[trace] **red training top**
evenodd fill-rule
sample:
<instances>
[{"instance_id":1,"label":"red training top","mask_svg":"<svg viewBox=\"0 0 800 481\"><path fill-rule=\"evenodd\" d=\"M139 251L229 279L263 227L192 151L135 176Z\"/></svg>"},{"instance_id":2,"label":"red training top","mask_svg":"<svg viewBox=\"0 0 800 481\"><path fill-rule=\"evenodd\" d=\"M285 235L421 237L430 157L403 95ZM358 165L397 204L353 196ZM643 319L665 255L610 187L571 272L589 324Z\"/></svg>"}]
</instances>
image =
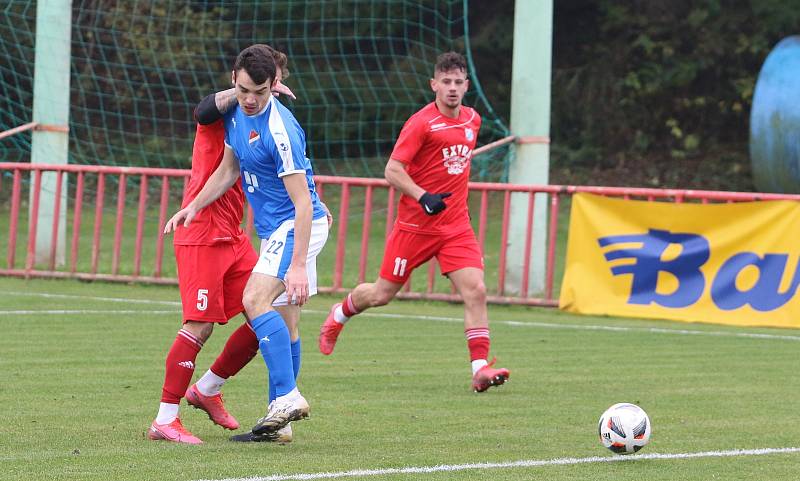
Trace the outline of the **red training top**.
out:
<instances>
[{"instance_id":1,"label":"red training top","mask_svg":"<svg viewBox=\"0 0 800 481\"><path fill-rule=\"evenodd\" d=\"M443 116L433 101L418 111L408 119L400 133L390 158L406 164L406 171L414 182L429 193L453 193L444 200L448 208L438 214L431 216L427 215L417 200L406 195L401 195L397 222L400 229L413 232L438 234L460 231L471 225L468 210L468 186L472 154L481 124L481 117L474 109L461 105L458 119Z\"/></svg>"},{"instance_id":2,"label":"red training top","mask_svg":"<svg viewBox=\"0 0 800 481\"><path fill-rule=\"evenodd\" d=\"M180 224L174 234L173 245L211 245L223 242L233 242L245 234L240 225L243 214L244 196L240 179L226 193L200 211L187 229ZM221 162L224 150L224 139L225 133L223 119L208 125L198 124L193 148L191 176L185 191L182 203L182 208L194 199Z\"/></svg>"}]
</instances>

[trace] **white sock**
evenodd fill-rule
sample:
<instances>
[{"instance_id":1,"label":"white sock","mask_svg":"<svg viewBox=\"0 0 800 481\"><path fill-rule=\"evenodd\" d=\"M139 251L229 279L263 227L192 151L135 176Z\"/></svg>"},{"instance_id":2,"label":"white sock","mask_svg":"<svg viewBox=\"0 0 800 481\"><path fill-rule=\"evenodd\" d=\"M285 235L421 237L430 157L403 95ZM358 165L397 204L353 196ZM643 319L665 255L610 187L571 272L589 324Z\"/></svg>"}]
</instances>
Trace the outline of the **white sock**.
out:
<instances>
[{"instance_id":1,"label":"white sock","mask_svg":"<svg viewBox=\"0 0 800 481\"><path fill-rule=\"evenodd\" d=\"M275 401L280 403L289 401L293 401L299 397L300 397L300 395L299 390L295 387L293 390L286 394L282 396L277 397Z\"/></svg>"},{"instance_id":2,"label":"white sock","mask_svg":"<svg viewBox=\"0 0 800 481\"><path fill-rule=\"evenodd\" d=\"M158 414L156 418L155 422L162 425L171 423L177 418L179 411L179 404L174 404L161 402L159 408Z\"/></svg>"},{"instance_id":3,"label":"white sock","mask_svg":"<svg viewBox=\"0 0 800 481\"><path fill-rule=\"evenodd\" d=\"M483 359L477 359L479 360L474 360L471 362L472 370L473 375L484 366L488 365L488 364L487 360Z\"/></svg>"},{"instance_id":4,"label":"white sock","mask_svg":"<svg viewBox=\"0 0 800 481\"><path fill-rule=\"evenodd\" d=\"M209 369L196 383L198 391L205 396L213 396L219 393L226 380L226 379L219 376L214 373Z\"/></svg>"},{"instance_id":5,"label":"white sock","mask_svg":"<svg viewBox=\"0 0 800 481\"><path fill-rule=\"evenodd\" d=\"M334 320L339 323L344 324L350 319L349 317L345 316L341 305L339 305L335 308L334 313Z\"/></svg>"}]
</instances>

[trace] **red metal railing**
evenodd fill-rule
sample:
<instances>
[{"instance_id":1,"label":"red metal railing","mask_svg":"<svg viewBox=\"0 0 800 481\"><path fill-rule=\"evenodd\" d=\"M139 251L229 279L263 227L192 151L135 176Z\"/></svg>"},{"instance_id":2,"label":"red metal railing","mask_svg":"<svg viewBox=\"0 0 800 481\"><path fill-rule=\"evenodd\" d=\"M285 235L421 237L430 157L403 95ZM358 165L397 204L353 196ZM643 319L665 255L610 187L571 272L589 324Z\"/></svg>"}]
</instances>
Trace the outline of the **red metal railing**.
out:
<instances>
[{"instance_id":1,"label":"red metal railing","mask_svg":"<svg viewBox=\"0 0 800 481\"><path fill-rule=\"evenodd\" d=\"M177 210L190 170L72 165L37 165L17 163L0 163L0 222L8 222L6 247L6 265L0 269L0 276L47 277L171 284L176 283L173 260L164 261L165 249L171 249L171 238L164 239L162 228L168 215ZM476 232L479 243L487 258L486 276L489 302L552 306L557 304L556 295L557 248L563 240L558 238L564 198L580 191L615 197L673 201L726 202L787 199L800 201L800 196L792 195L663 189L592 187L547 185L543 186L472 182L470 186L472 211L477 213ZM320 292L347 292L357 283L372 280L376 277L384 240L394 221L398 194L382 179L317 176L318 192L328 201L335 218L330 246L324 251L318 266L321 281L330 278L329 285L320 285ZM52 226L53 243L46 261L36 261L36 238L39 231L38 214L42 201L42 177L44 172L54 172L56 177ZM436 286L436 264L432 260L427 268L421 267L398 295L403 298L457 301L461 298L448 286ZM527 274L522 277L519 293L506 293L506 268L510 262L520 262L523 274L529 272L532 254L546 248L544 290L532 295ZM508 259L511 195L527 197L526 227L523 259ZM63 179L69 179L72 193L68 200L67 216L72 215L69 255L63 267L58 265L56 246L58 241ZM545 245L535 245L532 232L537 202L546 199L549 205ZM94 200L94 223L90 232L83 225L86 199ZM22 249L19 229L26 221L25 264L18 266L17 251ZM113 205L113 233L104 232L103 223L107 205ZM24 191L28 194L28 217L21 215ZM246 217L248 234L252 232L252 211ZM135 201L127 202L129 190L138 190ZM103 240L110 237L113 241L110 249L103 245ZM10 195L6 194L9 181L11 185Z\"/></svg>"},{"instance_id":2,"label":"red metal railing","mask_svg":"<svg viewBox=\"0 0 800 481\"><path fill-rule=\"evenodd\" d=\"M149 234L145 232L145 219L148 206L148 192L151 177L160 179L162 185L158 208L160 213L157 226L166 223L170 197L170 179L180 178L185 181L191 173L187 170L74 165L56 165L9 163L0 163L0 190L4 179L11 173L12 193L7 213L9 226L8 231L6 266L0 269L0 275L30 277L68 277L88 280L133 281L168 284L176 283L176 278L162 276L164 240L161 229L156 227ZM52 226L52 242L47 262L36 263L36 240L39 227L38 222L42 185L43 172L54 172L56 176ZM120 273L120 267L123 257L122 249L128 177L139 176L139 199L135 226L133 265L130 273ZM57 269L57 250L61 209L61 190L64 178L72 176L74 191L68 211L72 216L69 258L64 269ZM117 184L114 232L110 269L104 272L100 267L102 250L104 207L107 199L106 186L108 177L114 178ZM92 176L92 186L94 190L94 222L88 267L79 264L82 252L81 246L84 204L88 176ZM23 269L15 265L22 203L22 192L25 186L22 173L32 171L33 181L27 188L31 199L28 215L25 219L28 226L25 263ZM156 242L152 275L141 275L142 253L146 236ZM0 219L4 218L4 211L0 209Z\"/></svg>"}]
</instances>

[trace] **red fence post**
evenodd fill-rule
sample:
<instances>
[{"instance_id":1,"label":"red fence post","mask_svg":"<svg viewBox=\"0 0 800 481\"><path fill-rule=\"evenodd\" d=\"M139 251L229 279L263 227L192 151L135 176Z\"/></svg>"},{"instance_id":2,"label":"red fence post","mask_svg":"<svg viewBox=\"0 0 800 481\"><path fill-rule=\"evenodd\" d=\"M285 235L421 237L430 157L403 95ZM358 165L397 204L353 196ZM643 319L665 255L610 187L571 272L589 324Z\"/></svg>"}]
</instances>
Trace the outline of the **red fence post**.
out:
<instances>
[{"instance_id":1,"label":"red fence post","mask_svg":"<svg viewBox=\"0 0 800 481\"><path fill-rule=\"evenodd\" d=\"M365 207L362 222L362 227L361 250L359 266L358 283L362 283L365 282L369 247L369 239L371 223L372 209L373 186L369 185L366 188L364 205Z\"/></svg>"},{"instance_id":2,"label":"red fence post","mask_svg":"<svg viewBox=\"0 0 800 481\"><path fill-rule=\"evenodd\" d=\"M548 240L548 249L546 271L545 296L546 300L551 300L553 295L554 271L558 226L560 199L560 195L554 192L551 196L551 201L550 222Z\"/></svg>"},{"instance_id":3,"label":"red fence post","mask_svg":"<svg viewBox=\"0 0 800 481\"><path fill-rule=\"evenodd\" d=\"M508 242L508 237L510 210L510 191L505 191L504 196L504 206L503 213L501 241L498 272L498 295L504 295L505 269L506 267L506 261Z\"/></svg>"},{"instance_id":4,"label":"red fence post","mask_svg":"<svg viewBox=\"0 0 800 481\"><path fill-rule=\"evenodd\" d=\"M478 236L478 240L481 250L481 252L485 254L485 238L487 221L488 203L488 191L484 189L480 191L481 193L480 210L479 217Z\"/></svg>"},{"instance_id":5,"label":"red fence post","mask_svg":"<svg viewBox=\"0 0 800 481\"><path fill-rule=\"evenodd\" d=\"M11 208L9 230L9 239L7 259L7 263L8 269L13 269L15 264L16 247L18 222L21 192L21 170L15 170L14 172L12 189Z\"/></svg>"},{"instance_id":6,"label":"red fence post","mask_svg":"<svg viewBox=\"0 0 800 481\"><path fill-rule=\"evenodd\" d=\"M82 215L82 209L84 185L84 172L78 172L74 206L73 231L71 249L71 257L70 272L75 273L77 269L77 262L79 247L79 243Z\"/></svg>"},{"instance_id":7,"label":"red fence post","mask_svg":"<svg viewBox=\"0 0 800 481\"><path fill-rule=\"evenodd\" d=\"M427 287L426 291L428 294L433 293L435 284L436 261L435 257L428 260L428 266L429 264L427 275ZM453 285L450 286L454 289Z\"/></svg>"},{"instance_id":8,"label":"red fence post","mask_svg":"<svg viewBox=\"0 0 800 481\"><path fill-rule=\"evenodd\" d=\"M61 196L63 176L64 172L59 170L57 174L54 204L53 222L52 223L51 245L49 257L49 268L51 271L55 270L58 240L61 202Z\"/></svg>"},{"instance_id":9,"label":"red fence post","mask_svg":"<svg viewBox=\"0 0 800 481\"><path fill-rule=\"evenodd\" d=\"M119 268L119 260L121 249L122 231L124 220L125 199L126 191L127 178L125 174L121 174L119 178L118 193L115 229L113 250L112 263L112 275L118 274Z\"/></svg>"},{"instance_id":10,"label":"red fence post","mask_svg":"<svg viewBox=\"0 0 800 481\"><path fill-rule=\"evenodd\" d=\"M525 298L528 297L530 263L532 239L532 230L534 217L535 199L535 192L528 192L528 205L525 235L523 267L522 271L521 288L521 297Z\"/></svg>"},{"instance_id":11,"label":"red fence post","mask_svg":"<svg viewBox=\"0 0 800 481\"><path fill-rule=\"evenodd\" d=\"M336 255L334 271L333 289L340 289L342 286L343 271L344 265L345 247L347 234L349 203L350 195L348 182L342 185L339 217L338 221Z\"/></svg>"},{"instance_id":12,"label":"red fence post","mask_svg":"<svg viewBox=\"0 0 800 481\"><path fill-rule=\"evenodd\" d=\"M411 290L413 273L412 271L407 277L406 283L404 285L402 289L402 292L409 293Z\"/></svg>"},{"instance_id":13,"label":"red fence post","mask_svg":"<svg viewBox=\"0 0 800 481\"><path fill-rule=\"evenodd\" d=\"M145 173L140 180L139 200L137 214L137 222L134 257L134 276L139 276L141 268L142 248L143 238L147 199L148 181L148 177Z\"/></svg>"},{"instance_id":14,"label":"red fence post","mask_svg":"<svg viewBox=\"0 0 800 481\"><path fill-rule=\"evenodd\" d=\"M101 172L98 176L98 182L96 196L94 234L92 246L92 250L91 273L96 275L98 266L102 224L105 183L105 174Z\"/></svg>"},{"instance_id":15,"label":"red fence post","mask_svg":"<svg viewBox=\"0 0 800 481\"><path fill-rule=\"evenodd\" d=\"M169 177L165 176L162 176L162 184L159 208L159 222L157 228L157 233L156 256L154 270L154 277L158 278L162 275L164 230L169 200Z\"/></svg>"},{"instance_id":16,"label":"red fence post","mask_svg":"<svg viewBox=\"0 0 800 481\"><path fill-rule=\"evenodd\" d=\"M393 228L394 221L395 201L395 188L390 187L388 192L387 211L386 222L385 237L388 238Z\"/></svg>"},{"instance_id":17,"label":"red fence post","mask_svg":"<svg viewBox=\"0 0 800 481\"><path fill-rule=\"evenodd\" d=\"M29 271L33 269L35 261L36 240L38 224L38 215L40 203L42 169L37 169L34 174L33 197L32 205L30 210L29 221L28 244L27 254L25 270Z\"/></svg>"}]
</instances>

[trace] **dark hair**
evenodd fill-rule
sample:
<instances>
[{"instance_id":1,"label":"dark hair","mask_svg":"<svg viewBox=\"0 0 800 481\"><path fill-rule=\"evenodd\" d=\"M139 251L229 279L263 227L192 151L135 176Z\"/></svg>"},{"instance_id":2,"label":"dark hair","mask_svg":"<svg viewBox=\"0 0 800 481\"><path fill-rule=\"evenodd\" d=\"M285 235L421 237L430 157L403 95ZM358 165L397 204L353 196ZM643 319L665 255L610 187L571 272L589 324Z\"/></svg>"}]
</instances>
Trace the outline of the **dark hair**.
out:
<instances>
[{"instance_id":1,"label":"dark hair","mask_svg":"<svg viewBox=\"0 0 800 481\"><path fill-rule=\"evenodd\" d=\"M441 54L437 57L434 72L446 72L457 69L463 71L466 75L467 71L467 66L465 58L460 54L452 51Z\"/></svg>"},{"instance_id":2,"label":"dark hair","mask_svg":"<svg viewBox=\"0 0 800 481\"><path fill-rule=\"evenodd\" d=\"M286 54L266 44L255 44L261 46L262 46L269 52L273 59L275 63L276 67L281 69L283 79L285 79L289 76L288 63L288 58Z\"/></svg>"},{"instance_id":3,"label":"dark hair","mask_svg":"<svg viewBox=\"0 0 800 481\"><path fill-rule=\"evenodd\" d=\"M286 54L277 50L276 50L271 47L267 47L272 50L272 56L277 68L280 68L282 73L282 78L285 79L290 75L288 68L288 58Z\"/></svg>"},{"instance_id":4,"label":"dark hair","mask_svg":"<svg viewBox=\"0 0 800 481\"><path fill-rule=\"evenodd\" d=\"M236 58L233 69L235 73L244 69L256 84L262 84L268 81L274 80L276 75L276 64L273 55L274 49L264 44L254 44L241 51Z\"/></svg>"}]
</instances>

